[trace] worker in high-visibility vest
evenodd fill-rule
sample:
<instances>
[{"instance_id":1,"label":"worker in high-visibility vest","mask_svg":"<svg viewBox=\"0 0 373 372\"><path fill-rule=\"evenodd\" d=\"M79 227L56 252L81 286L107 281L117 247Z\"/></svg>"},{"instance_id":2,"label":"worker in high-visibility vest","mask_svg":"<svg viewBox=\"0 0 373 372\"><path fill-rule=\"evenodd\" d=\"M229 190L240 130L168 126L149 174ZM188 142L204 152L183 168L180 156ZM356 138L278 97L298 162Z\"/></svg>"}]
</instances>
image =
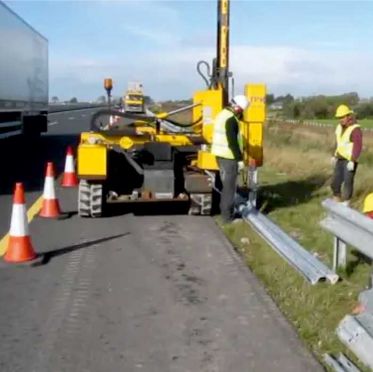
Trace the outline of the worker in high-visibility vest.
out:
<instances>
[{"instance_id":1,"label":"worker in high-visibility vest","mask_svg":"<svg viewBox=\"0 0 373 372\"><path fill-rule=\"evenodd\" d=\"M339 105L334 116L340 120L335 132L336 138L336 149L332 158L332 164L334 167L333 179L331 185L334 200L348 205L353 193L354 178L362 148L362 132L352 110L347 105Z\"/></svg>"},{"instance_id":2,"label":"worker in high-visibility vest","mask_svg":"<svg viewBox=\"0 0 373 372\"><path fill-rule=\"evenodd\" d=\"M236 190L238 172L244 169L243 155L242 150L242 139L239 122L242 117L245 110L249 105L248 99L243 95L237 95L232 99L231 103L218 114L215 119L212 146L211 152L216 156L219 167L222 186L220 201L220 210L223 222L224 223L232 222L234 218L234 201Z\"/></svg>"}]
</instances>

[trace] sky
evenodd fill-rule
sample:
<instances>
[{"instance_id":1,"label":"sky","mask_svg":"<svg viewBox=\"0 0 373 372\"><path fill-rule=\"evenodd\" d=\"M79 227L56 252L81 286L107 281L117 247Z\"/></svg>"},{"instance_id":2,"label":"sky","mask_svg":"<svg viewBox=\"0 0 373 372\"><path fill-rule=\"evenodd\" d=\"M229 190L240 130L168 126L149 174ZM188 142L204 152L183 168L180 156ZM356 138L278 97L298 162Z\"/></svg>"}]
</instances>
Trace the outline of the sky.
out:
<instances>
[{"instance_id":1,"label":"sky","mask_svg":"<svg viewBox=\"0 0 373 372\"><path fill-rule=\"evenodd\" d=\"M179 0L159 1L155 0L91 1L22 1L6 0L5 3L49 40L49 95L65 100L75 96L80 100L94 100L105 93L103 86L104 78L112 77L114 83L113 96L119 96L123 94L129 81L142 81L146 95L158 100L191 98L194 91L205 88L205 83L196 71L196 63L201 60L212 61L216 54L217 9L216 0ZM364 98L373 97L373 51L370 47L373 39L373 1L267 1L231 0L230 12L230 68L234 77L235 94L240 94L245 83L265 83L269 92L277 96L289 93L297 97L319 94L340 94L354 91Z\"/></svg>"}]
</instances>

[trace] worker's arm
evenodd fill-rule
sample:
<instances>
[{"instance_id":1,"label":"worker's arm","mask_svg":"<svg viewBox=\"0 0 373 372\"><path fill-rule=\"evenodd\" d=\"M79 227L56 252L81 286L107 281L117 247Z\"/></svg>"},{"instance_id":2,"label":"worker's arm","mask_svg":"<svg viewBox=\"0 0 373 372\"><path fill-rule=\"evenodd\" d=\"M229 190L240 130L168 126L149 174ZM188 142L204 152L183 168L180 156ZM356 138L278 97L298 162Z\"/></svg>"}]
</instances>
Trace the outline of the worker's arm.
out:
<instances>
[{"instance_id":1,"label":"worker's arm","mask_svg":"<svg viewBox=\"0 0 373 372\"><path fill-rule=\"evenodd\" d=\"M226 130L228 145L232 152L235 160L240 161L243 159L241 151L239 145L238 140L239 130L239 126L236 119L233 116L226 121Z\"/></svg>"},{"instance_id":2,"label":"worker's arm","mask_svg":"<svg viewBox=\"0 0 373 372\"><path fill-rule=\"evenodd\" d=\"M360 156L362 149L362 132L360 128L356 128L352 131L351 136L351 140L353 143L352 157L352 161L357 162Z\"/></svg>"}]
</instances>

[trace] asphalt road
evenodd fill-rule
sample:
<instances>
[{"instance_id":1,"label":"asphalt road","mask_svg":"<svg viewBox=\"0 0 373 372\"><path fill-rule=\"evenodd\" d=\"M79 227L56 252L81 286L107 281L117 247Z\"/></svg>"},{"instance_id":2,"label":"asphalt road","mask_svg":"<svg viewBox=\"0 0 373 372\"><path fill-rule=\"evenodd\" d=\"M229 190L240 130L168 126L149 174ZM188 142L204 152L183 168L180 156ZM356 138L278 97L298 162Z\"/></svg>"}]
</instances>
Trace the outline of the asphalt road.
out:
<instances>
[{"instance_id":1,"label":"asphalt road","mask_svg":"<svg viewBox=\"0 0 373 372\"><path fill-rule=\"evenodd\" d=\"M48 133L42 135L39 140L24 141L21 137L13 137L8 139L0 140L0 178L0 237L8 231L9 227L12 204L12 195L15 182L23 182L27 192L26 197L28 205L35 201L42 191L44 182L46 162L52 160L58 173L63 172L66 148L69 145L76 145L78 141L78 135L81 131L89 129L89 122L91 115L97 110L93 109L85 109L76 111L55 113L49 115L49 122Z\"/></svg>"},{"instance_id":2,"label":"asphalt road","mask_svg":"<svg viewBox=\"0 0 373 372\"><path fill-rule=\"evenodd\" d=\"M281 371L322 371L322 369L300 342L292 329L254 276L241 261L211 218L180 215L136 215L123 212L110 217L99 219L81 219L75 214L64 220L34 219L29 226L35 250L45 254L41 265L34 267L18 267L0 266L0 343L0 371L71 372L91 371L204 372ZM22 180L26 185L29 204L41 194L43 170L46 159L54 160L59 170L63 167L65 146L77 142L77 133L87 128L90 111L51 115L50 132L40 140L40 144L19 151L14 140L0 148L2 153L7 148L5 175L1 182L0 210L1 234L6 233L10 216L10 197L13 181ZM66 211L76 211L76 190L58 190L61 206ZM15 160L13 153L26 150L27 157L22 160Z\"/></svg>"}]
</instances>

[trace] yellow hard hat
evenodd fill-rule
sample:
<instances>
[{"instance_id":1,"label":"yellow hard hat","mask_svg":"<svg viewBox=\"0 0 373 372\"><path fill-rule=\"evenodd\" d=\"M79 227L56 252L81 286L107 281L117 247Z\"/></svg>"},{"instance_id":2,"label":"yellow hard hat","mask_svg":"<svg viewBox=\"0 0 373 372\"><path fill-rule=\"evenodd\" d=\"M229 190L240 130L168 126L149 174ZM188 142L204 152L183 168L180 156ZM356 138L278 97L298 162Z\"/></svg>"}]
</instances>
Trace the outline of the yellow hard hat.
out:
<instances>
[{"instance_id":1,"label":"yellow hard hat","mask_svg":"<svg viewBox=\"0 0 373 372\"><path fill-rule=\"evenodd\" d=\"M353 111L346 105L342 105L344 104L340 105L337 108L335 116L337 118L341 118L345 116L353 113Z\"/></svg>"},{"instance_id":2,"label":"yellow hard hat","mask_svg":"<svg viewBox=\"0 0 373 372\"><path fill-rule=\"evenodd\" d=\"M363 213L373 212L373 193L371 193L367 195L364 201L363 209Z\"/></svg>"}]
</instances>

